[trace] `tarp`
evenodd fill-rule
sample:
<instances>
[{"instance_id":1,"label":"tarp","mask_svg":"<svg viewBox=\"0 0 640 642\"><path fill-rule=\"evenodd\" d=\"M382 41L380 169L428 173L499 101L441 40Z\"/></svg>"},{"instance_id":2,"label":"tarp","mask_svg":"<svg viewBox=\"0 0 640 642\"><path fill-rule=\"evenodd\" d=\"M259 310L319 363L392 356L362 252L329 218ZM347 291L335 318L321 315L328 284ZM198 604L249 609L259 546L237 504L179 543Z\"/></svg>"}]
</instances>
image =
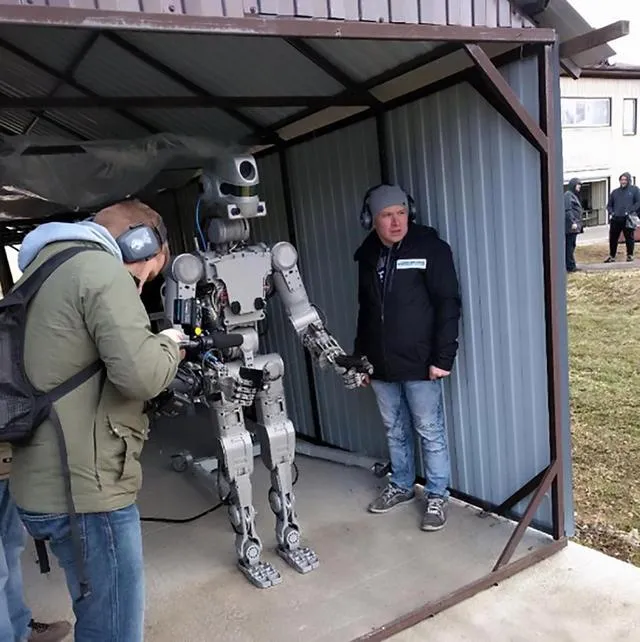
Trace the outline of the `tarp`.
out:
<instances>
[{"instance_id":1,"label":"tarp","mask_svg":"<svg viewBox=\"0 0 640 642\"><path fill-rule=\"evenodd\" d=\"M47 138L24 136L5 137L0 144L0 220L20 218L37 219L63 213L90 212L127 197L150 195L163 189L179 187L198 175L203 169L214 165L217 157L231 153L247 153L246 149L224 145L211 139L165 134L156 134L148 137L130 140L76 142L61 138Z\"/></svg>"}]
</instances>

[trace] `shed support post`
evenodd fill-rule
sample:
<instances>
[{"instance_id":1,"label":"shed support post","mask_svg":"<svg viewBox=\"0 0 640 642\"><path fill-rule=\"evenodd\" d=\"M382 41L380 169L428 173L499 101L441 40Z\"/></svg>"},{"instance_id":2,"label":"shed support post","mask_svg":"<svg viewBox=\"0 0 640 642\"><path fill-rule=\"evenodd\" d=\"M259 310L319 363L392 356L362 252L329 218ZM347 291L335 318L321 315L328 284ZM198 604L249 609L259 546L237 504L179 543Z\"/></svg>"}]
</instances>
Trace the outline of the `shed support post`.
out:
<instances>
[{"instance_id":1,"label":"shed support post","mask_svg":"<svg viewBox=\"0 0 640 642\"><path fill-rule=\"evenodd\" d=\"M557 188L558 169L555 142L554 84L558 82L554 69L554 58L557 54L555 46L545 45L538 58L539 70L540 122L549 142L547 152L541 154L542 219L543 227L543 255L545 303L545 322L547 346L547 358L550 446L550 459L558 465L552 488L553 538L558 539L565 535L564 507L564 469L562 425L563 420L560 345L559 329L555 318L560 312L559 308L560 288L564 286L564 279L556 278L559 271L558 262L563 253L560 244L560 226L558 210L560 194Z\"/></svg>"}]
</instances>

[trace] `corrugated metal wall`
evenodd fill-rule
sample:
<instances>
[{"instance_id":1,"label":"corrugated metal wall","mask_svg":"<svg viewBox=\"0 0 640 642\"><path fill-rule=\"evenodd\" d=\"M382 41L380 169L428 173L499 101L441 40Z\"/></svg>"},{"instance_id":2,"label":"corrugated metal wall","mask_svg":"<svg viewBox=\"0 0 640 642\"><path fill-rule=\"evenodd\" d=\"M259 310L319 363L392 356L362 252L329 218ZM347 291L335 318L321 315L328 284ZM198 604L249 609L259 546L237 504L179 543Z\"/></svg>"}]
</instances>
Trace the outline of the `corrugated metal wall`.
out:
<instances>
[{"instance_id":1,"label":"corrugated metal wall","mask_svg":"<svg viewBox=\"0 0 640 642\"><path fill-rule=\"evenodd\" d=\"M311 409L310 394L303 350L293 328L289 322L277 297L271 297L268 306L268 328L265 340L264 351L280 352L286 364L285 378L286 396L289 414L298 432L313 437L315 430ZM287 219L279 160L275 153L258 162L261 184L261 197L267 203L267 218L252 221L252 239L272 245L279 241L291 241L287 223Z\"/></svg>"},{"instance_id":2,"label":"corrugated metal wall","mask_svg":"<svg viewBox=\"0 0 640 642\"><path fill-rule=\"evenodd\" d=\"M357 306L357 276L353 253L363 237L358 218L363 192L373 183L380 182L380 172L375 124L370 120L292 148L288 153L296 230L303 274L311 298L325 314L327 325L347 352L352 352ZM339 377L332 373L315 371L315 379L323 439L340 447L371 454L385 454L385 444L373 398L369 391L346 391Z\"/></svg>"},{"instance_id":3,"label":"corrugated metal wall","mask_svg":"<svg viewBox=\"0 0 640 642\"><path fill-rule=\"evenodd\" d=\"M421 222L433 225L452 246L461 283L464 310L461 325L461 346L454 374L445 386L446 416L453 461L453 487L462 492L499 504L549 463L549 452L542 253L539 154L468 85L460 85L390 112L387 116L388 147L391 175L411 190L419 206ZM312 299L325 311L329 326L348 351L351 347L356 319L356 269L351 256L364 235L357 222L362 193L380 179L376 125L371 119L291 148L288 154L301 267ZM374 456L385 456L387 447L371 391L347 392L330 372L315 375L323 438L331 443ZM537 69L535 61L522 61L503 70L509 82L533 115L537 115ZM536 517L539 523L550 524L550 499L546 497Z\"/></svg>"},{"instance_id":4,"label":"corrugated metal wall","mask_svg":"<svg viewBox=\"0 0 640 642\"><path fill-rule=\"evenodd\" d=\"M463 306L460 349L454 374L446 386L446 414L453 460L453 486L458 490L499 504L549 463L548 411L547 398L539 154L469 85L461 85L391 112L388 124L391 175L414 194L424 223L433 225L452 246L462 288ZM538 112L536 61L523 61L501 70L534 118ZM544 523L550 522L550 500L547 496L537 516Z\"/></svg>"}]
</instances>

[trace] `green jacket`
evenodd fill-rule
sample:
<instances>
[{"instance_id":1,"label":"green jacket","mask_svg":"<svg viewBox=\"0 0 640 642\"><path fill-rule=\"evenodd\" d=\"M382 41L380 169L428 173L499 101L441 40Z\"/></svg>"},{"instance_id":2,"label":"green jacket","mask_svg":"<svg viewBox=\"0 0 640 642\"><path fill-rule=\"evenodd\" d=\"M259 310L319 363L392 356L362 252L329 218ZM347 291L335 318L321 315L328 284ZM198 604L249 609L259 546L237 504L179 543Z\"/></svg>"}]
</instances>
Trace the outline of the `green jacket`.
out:
<instances>
[{"instance_id":1,"label":"green jacket","mask_svg":"<svg viewBox=\"0 0 640 642\"><path fill-rule=\"evenodd\" d=\"M27 316L24 357L26 374L35 387L47 392L100 357L106 367L106 379L99 374L54 404L65 434L72 480L72 492L77 512L106 512L126 507L135 502L142 478L139 459L148 431L148 419L142 412L144 402L160 393L174 379L179 362L179 351L176 343L164 336L151 334L149 320L132 277L117 257L104 250L79 253L55 271L33 299ZM47 420L38 428L32 441L25 447L14 447L10 486L17 505L28 512L67 513L59 451L53 426ZM45 260L67 247L92 243L74 241L47 244L28 266L18 284Z\"/></svg>"}]
</instances>

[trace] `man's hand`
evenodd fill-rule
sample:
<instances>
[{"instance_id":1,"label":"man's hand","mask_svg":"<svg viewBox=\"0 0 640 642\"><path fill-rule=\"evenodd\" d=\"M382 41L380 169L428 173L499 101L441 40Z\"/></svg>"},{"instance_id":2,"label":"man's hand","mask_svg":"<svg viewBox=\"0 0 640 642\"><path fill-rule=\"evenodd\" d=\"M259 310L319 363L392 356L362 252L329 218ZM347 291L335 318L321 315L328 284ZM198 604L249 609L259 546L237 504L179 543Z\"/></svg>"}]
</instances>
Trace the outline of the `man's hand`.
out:
<instances>
[{"instance_id":1,"label":"man's hand","mask_svg":"<svg viewBox=\"0 0 640 642\"><path fill-rule=\"evenodd\" d=\"M178 345L182 342L187 341L188 337L181 329L175 328L167 328L169 329L162 330L159 334L165 335L173 341ZM182 360L186 357L186 352L184 349L180 349L180 359Z\"/></svg>"},{"instance_id":2,"label":"man's hand","mask_svg":"<svg viewBox=\"0 0 640 642\"><path fill-rule=\"evenodd\" d=\"M429 366L429 379L433 381L446 377L450 375L450 371L448 371L438 368L435 366Z\"/></svg>"},{"instance_id":3,"label":"man's hand","mask_svg":"<svg viewBox=\"0 0 640 642\"><path fill-rule=\"evenodd\" d=\"M578 225L577 223L573 223L572 226L571 230L578 230Z\"/></svg>"}]
</instances>

